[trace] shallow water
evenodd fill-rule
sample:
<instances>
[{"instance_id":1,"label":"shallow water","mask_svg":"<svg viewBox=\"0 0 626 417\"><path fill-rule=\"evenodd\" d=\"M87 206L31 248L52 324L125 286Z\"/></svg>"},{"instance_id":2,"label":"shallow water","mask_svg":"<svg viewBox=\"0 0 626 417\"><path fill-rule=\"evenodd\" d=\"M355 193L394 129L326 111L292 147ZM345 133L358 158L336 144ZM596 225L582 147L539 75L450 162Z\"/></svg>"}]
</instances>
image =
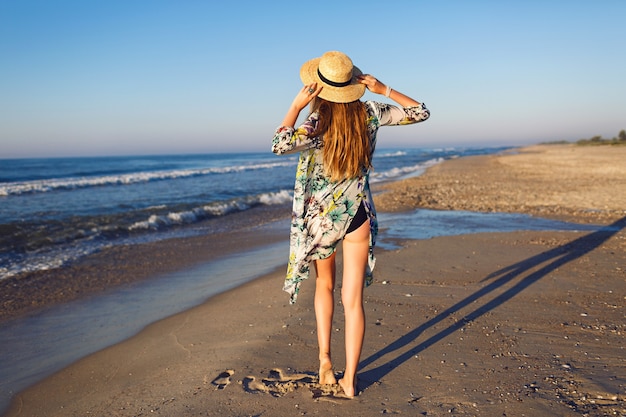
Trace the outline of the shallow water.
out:
<instances>
[{"instance_id":1,"label":"shallow water","mask_svg":"<svg viewBox=\"0 0 626 417\"><path fill-rule=\"evenodd\" d=\"M477 233L525 231L536 230L572 231L595 231L600 226L594 225L571 223L535 217L526 214L510 213L483 213L464 211L451 211L419 209L411 212L401 213L382 213L378 215L382 238L377 242L377 246L387 250L397 248L396 240L409 239L428 239L439 236L448 236Z\"/></svg>"},{"instance_id":2,"label":"shallow water","mask_svg":"<svg viewBox=\"0 0 626 417\"><path fill-rule=\"evenodd\" d=\"M2 365L0 372L0 412L15 393L67 366L81 358L133 336L150 324L200 304L211 297L271 272L285 260L289 244L285 241L229 256L194 268L116 289L100 295L48 308L29 317L15 320L0 326L0 354ZM234 263L238 274L232 274Z\"/></svg>"}]
</instances>

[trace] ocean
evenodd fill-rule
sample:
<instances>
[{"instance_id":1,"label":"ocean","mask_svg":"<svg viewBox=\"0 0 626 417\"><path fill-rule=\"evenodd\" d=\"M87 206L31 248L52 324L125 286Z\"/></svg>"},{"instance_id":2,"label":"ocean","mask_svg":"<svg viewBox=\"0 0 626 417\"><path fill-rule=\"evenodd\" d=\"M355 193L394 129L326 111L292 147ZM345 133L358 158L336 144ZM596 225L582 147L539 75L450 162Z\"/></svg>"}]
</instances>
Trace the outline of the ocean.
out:
<instances>
[{"instance_id":1,"label":"ocean","mask_svg":"<svg viewBox=\"0 0 626 417\"><path fill-rule=\"evenodd\" d=\"M191 155L131 156L0 160L0 280L27 272L54 268L69 264L85 256L110 246L144 243L172 237L182 237L209 233L206 220L218 218L264 206L290 204L297 161L297 155L279 156L265 153L230 153ZM394 180L420 174L428 167L451 158L500 152L504 147L427 149L417 148L377 150L373 162L374 170L369 178L372 183Z\"/></svg>"}]
</instances>

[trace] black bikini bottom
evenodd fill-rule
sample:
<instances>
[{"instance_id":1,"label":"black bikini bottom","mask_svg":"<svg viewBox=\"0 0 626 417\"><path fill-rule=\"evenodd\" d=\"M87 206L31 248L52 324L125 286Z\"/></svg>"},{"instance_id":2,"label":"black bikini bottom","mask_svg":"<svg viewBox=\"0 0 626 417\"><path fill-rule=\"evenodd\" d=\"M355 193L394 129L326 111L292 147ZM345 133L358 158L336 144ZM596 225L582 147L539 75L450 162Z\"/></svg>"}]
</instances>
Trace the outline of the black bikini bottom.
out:
<instances>
[{"instance_id":1,"label":"black bikini bottom","mask_svg":"<svg viewBox=\"0 0 626 417\"><path fill-rule=\"evenodd\" d=\"M366 212L364 206L363 202L361 202L359 207L346 232L346 233L350 233L357 229L364 223L368 220L368 217Z\"/></svg>"}]
</instances>

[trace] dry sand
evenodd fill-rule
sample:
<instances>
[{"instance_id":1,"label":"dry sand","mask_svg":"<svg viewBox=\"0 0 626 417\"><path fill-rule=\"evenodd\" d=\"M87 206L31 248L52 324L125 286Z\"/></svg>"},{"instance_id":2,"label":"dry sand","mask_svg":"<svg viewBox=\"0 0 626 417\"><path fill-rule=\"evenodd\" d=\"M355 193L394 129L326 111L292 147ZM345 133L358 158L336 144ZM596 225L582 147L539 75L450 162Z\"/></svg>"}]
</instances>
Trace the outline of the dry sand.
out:
<instances>
[{"instance_id":1,"label":"dry sand","mask_svg":"<svg viewBox=\"0 0 626 417\"><path fill-rule=\"evenodd\" d=\"M626 147L539 146L514 154L456 159L433 168L423 176L388 186L397 192L377 195L378 210L412 209L416 207L521 212L613 226L593 232L527 232L479 234L405 242L401 250L379 251L375 284L366 290L366 339L360 367L359 396L349 401L337 395L336 388L316 385L317 351L312 301L314 278L305 282L297 305L289 306L287 294L281 291L283 269L214 298L202 305L152 325L133 338L85 358L18 395L6 416L377 416L383 414L409 415L534 416L626 416L626 353L624 349L626 289L626 175ZM336 313L336 331L333 343L335 367L339 374L343 364L343 319L340 307Z\"/></svg>"},{"instance_id":2,"label":"dry sand","mask_svg":"<svg viewBox=\"0 0 626 417\"><path fill-rule=\"evenodd\" d=\"M626 146L606 146L544 145L525 148L505 155L490 155L465 158L431 167L425 175L388 185L385 189L393 192L376 204L381 211L407 210L417 207L450 210L465 210L485 212L510 212L525 213L548 218L566 218L580 222L591 221L608 221L618 219L626 215Z\"/></svg>"}]
</instances>

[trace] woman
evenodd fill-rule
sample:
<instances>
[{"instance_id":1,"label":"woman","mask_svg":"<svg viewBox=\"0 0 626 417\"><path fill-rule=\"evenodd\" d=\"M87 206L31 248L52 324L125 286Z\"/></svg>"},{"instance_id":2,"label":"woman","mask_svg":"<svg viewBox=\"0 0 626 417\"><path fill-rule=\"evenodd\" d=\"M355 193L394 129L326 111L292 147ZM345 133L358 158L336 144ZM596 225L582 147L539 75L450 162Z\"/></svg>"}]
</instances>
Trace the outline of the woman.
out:
<instances>
[{"instance_id":1,"label":"woman","mask_svg":"<svg viewBox=\"0 0 626 417\"><path fill-rule=\"evenodd\" d=\"M380 126L410 124L426 120L430 114L424 105L389 87L370 75L364 75L344 53L332 51L307 62L301 68L300 75L304 85L294 99L272 141L272 151L277 154L300 152L296 176L290 237L290 255L284 290L291 294L290 303L296 302L301 281L309 276L309 263L314 262L317 276L314 301L319 349L319 384L337 384L332 368L331 355L331 333L334 308L335 266L335 249L339 241L343 241L343 277L341 298L345 314L345 340L346 360L344 376L339 382L346 396L351 397L357 395L356 374L364 339L365 321L363 303L363 287L370 284L375 260L373 252L377 231L376 213L369 186L368 177L376 144L376 133ZM384 95L398 103L402 107L370 101L360 102L366 88L373 93ZM311 102L311 113L299 128L294 127L301 111Z\"/></svg>"}]
</instances>

